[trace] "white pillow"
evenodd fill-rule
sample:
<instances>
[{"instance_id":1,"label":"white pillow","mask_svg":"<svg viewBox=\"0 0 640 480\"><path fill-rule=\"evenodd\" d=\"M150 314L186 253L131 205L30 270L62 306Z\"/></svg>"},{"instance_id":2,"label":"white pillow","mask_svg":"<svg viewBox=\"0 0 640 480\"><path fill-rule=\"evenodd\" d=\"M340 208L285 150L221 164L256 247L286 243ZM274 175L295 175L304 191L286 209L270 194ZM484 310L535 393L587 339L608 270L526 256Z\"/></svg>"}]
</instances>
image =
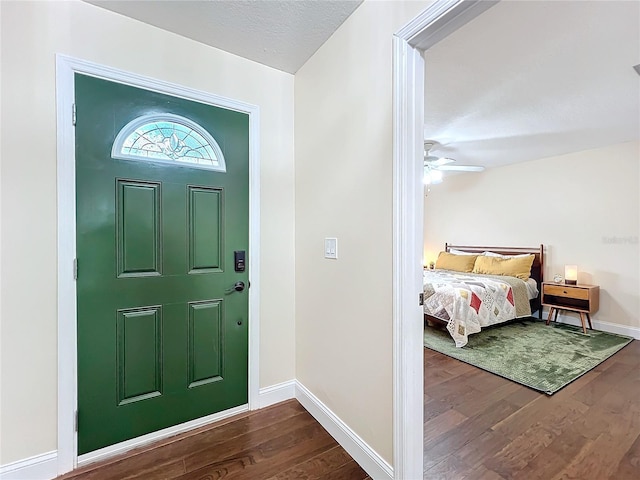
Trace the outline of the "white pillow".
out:
<instances>
[{"instance_id":1,"label":"white pillow","mask_svg":"<svg viewBox=\"0 0 640 480\"><path fill-rule=\"evenodd\" d=\"M454 249L449 249L448 253L450 253L456 255L480 255L480 253L476 253L463 251Z\"/></svg>"},{"instance_id":2,"label":"white pillow","mask_svg":"<svg viewBox=\"0 0 640 480\"><path fill-rule=\"evenodd\" d=\"M493 252L490 251L486 251L481 254L484 256L493 257L504 258L502 259L517 258L526 257L532 254L524 254L506 255L500 254Z\"/></svg>"}]
</instances>

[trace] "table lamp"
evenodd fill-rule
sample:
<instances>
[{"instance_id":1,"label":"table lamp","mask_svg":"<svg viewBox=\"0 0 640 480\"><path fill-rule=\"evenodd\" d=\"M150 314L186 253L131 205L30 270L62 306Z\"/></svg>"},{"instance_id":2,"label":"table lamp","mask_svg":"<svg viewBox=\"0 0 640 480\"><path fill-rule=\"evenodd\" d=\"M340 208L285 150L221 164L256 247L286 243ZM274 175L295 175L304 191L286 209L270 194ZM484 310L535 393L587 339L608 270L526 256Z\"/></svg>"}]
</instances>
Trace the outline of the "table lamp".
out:
<instances>
[{"instance_id":1,"label":"table lamp","mask_svg":"<svg viewBox=\"0 0 640 480\"><path fill-rule=\"evenodd\" d=\"M576 285L577 283L577 274L578 272L577 265L565 265L565 284L572 285Z\"/></svg>"}]
</instances>

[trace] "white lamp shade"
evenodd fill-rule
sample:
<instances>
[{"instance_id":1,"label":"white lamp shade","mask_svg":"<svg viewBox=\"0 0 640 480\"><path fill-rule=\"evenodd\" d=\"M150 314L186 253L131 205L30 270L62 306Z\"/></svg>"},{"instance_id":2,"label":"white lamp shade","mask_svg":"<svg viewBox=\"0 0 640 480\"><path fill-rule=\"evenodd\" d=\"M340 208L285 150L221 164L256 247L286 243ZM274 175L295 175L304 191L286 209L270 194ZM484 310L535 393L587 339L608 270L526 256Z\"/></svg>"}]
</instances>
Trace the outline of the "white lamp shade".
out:
<instances>
[{"instance_id":1,"label":"white lamp shade","mask_svg":"<svg viewBox=\"0 0 640 480\"><path fill-rule=\"evenodd\" d=\"M577 278L578 270L577 265L565 265L565 281L577 282Z\"/></svg>"}]
</instances>

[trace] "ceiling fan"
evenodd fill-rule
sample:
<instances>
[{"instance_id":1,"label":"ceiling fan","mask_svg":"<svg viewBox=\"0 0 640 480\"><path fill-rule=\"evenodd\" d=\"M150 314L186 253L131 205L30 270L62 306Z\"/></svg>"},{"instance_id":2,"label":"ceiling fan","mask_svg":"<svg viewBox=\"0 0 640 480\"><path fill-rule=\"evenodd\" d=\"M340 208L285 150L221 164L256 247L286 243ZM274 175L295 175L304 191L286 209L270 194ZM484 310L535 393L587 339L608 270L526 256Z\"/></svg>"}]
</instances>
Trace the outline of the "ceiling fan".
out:
<instances>
[{"instance_id":1,"label":"ceiling fan","mask_svg":"<svg viewBox=\"0 0 640 480\"><path fill-rule=\"evenodd\" d=\"M439 157L434 155L430 155L430 151L437 143L433 141L424 141L424 183L428 185L441 183L443 179L443 171L476 172L480 172L484 170L484 166L458 165L450 165L455 162L455 160L447 157Z\"/></svg>"}]
</instances>

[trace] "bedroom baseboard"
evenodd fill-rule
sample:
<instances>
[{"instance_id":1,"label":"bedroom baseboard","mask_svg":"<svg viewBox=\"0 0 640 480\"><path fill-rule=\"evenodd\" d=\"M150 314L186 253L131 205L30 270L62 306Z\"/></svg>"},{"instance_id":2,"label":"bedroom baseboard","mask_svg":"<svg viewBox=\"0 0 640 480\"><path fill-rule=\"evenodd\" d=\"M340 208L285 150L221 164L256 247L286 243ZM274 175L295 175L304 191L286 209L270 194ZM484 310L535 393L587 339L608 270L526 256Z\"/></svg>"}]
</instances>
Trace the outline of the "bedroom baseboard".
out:
<instances>
[{"instance_id":1,"label":"bedroom baseboard","mask_svg":"<svg viewBox=\"0 0 640 480\"><path fill-rule=\"evenodd\" d=\"M627 326L599 320L592 319L592 324L595 330L597 330L631 337L637 340L640 340L640 327ZM581 326L581 323L578 317L560 313L558 317L558 322L576 326ZM546 319L548 315L548 310L544 310L543 319Z\"/></svg>"},{"instance_id":2,"label":"bedroom baseboard","mask_svg":"<svg viewBox=\"0 0 640 480\"><path fill-rule=\"evenodd\" d=\"M34 456L7 464L0 466L0 479L5 480L35 480L33 479L43 480L54 479L57 475L57 451L53 451Z\"/></svg>"},{"instance_id":3,"label":"bedroom baseboard","mask_svg":"<svg viewBox=\"0 0 640 480\"><path fill-rule=\"evenodd\" d=\"M377 479L392 480L394 476L393 468L384 459L322 402L302 384L296 380L295 384L296 398L302 405L334 438L371 477Z\"/></svg>"},{"instance_id":4,"label":"bedroom baseboard","mask_svg":"<svg viewBox=\"0 0 640 480\"><path fill-rule=\"evenodd\" d=\"M283 382L268 387L260 388L258 400L258 408L264 408L283 401L295 398L296 388L296 380L291 380Z\"/></svg>"}]
</instances>

